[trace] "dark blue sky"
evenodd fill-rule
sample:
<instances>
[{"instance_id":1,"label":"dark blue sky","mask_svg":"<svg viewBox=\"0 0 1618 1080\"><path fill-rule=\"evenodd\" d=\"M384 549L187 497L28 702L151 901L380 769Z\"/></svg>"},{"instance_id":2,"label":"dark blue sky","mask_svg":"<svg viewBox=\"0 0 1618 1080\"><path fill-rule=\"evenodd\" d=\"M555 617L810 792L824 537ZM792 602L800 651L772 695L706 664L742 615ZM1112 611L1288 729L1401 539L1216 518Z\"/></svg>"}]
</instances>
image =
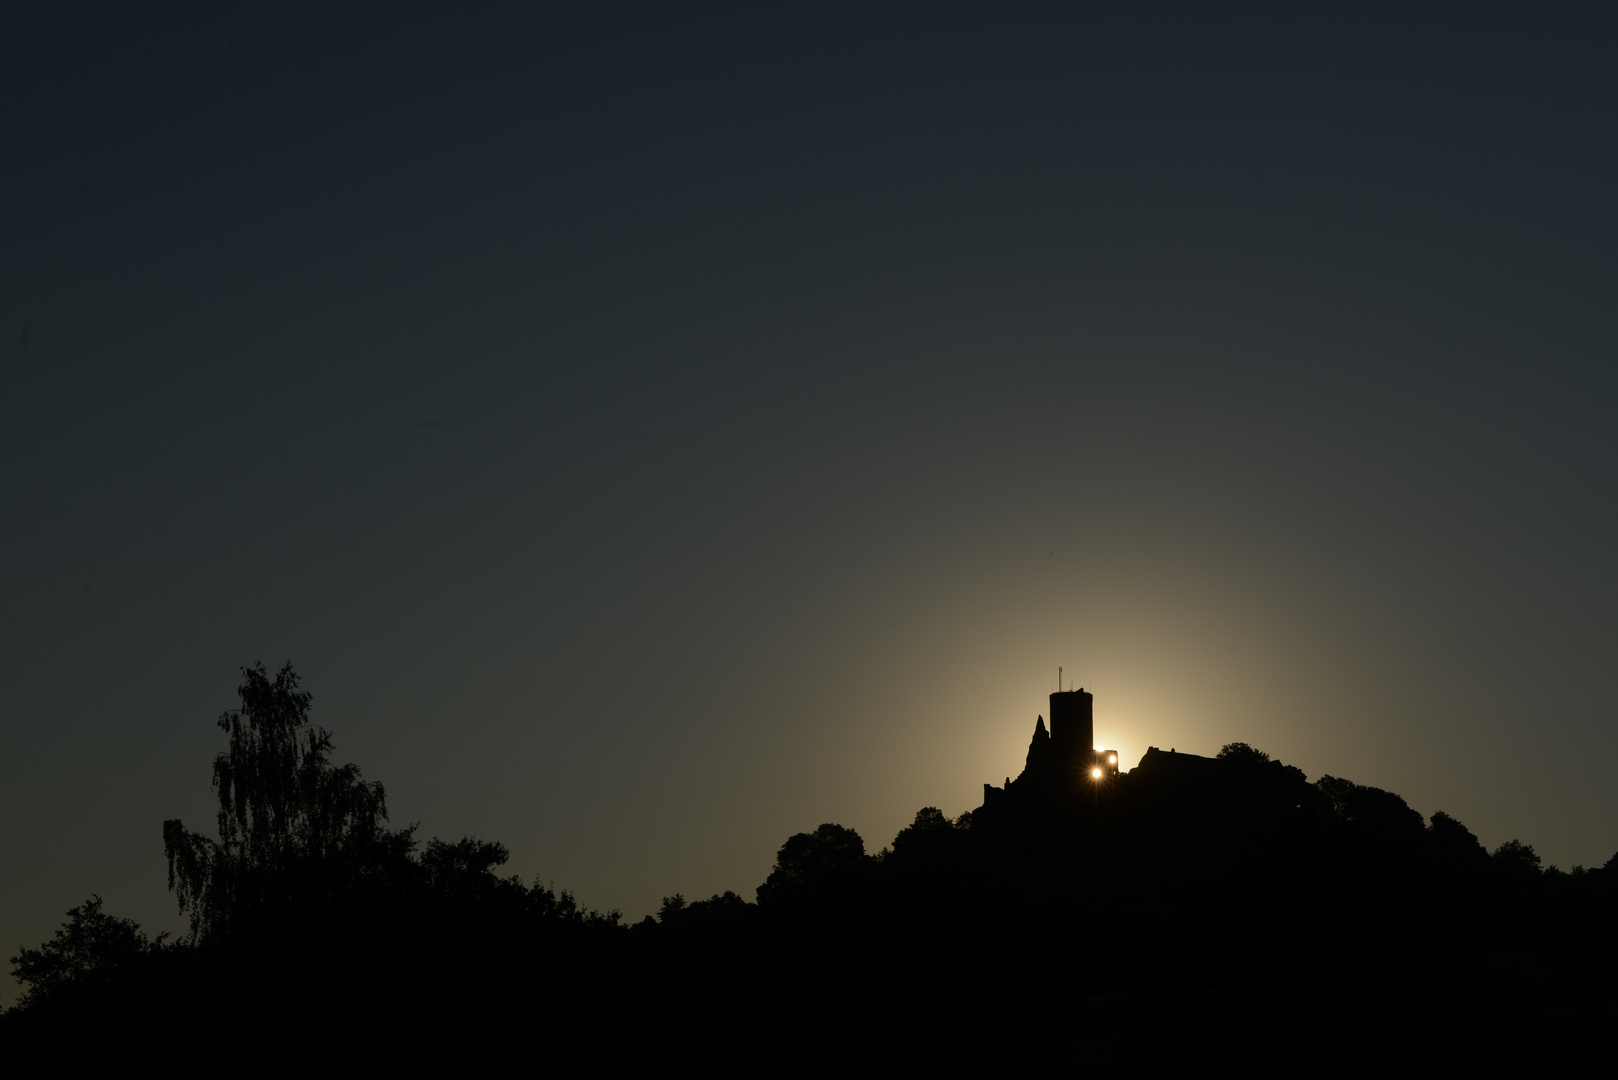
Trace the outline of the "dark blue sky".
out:
<instances>
[{"instance_id":1,"label":"dark blue sky","mask_svg":"<svg viewBox=\"0 0 1618 1080\"><path fill-rule=\"evenodd\" d=\"M1614 18L1602 9L1134 6L627 6L436 8L391 4L345 10L11 5L0 18L6 166L0 232L0 377L4 390L0 757L0 937L31 946L91 891L152 927L178 926L164 883L160 822L210 823L208 773L242 663L294 660L340 753L386 784L395 821L506 841L514 869L638 918L668 893L751 892L788 834L836 820L879 847L924 804L958 814L1019 765L1059 663L1096 693L1097 736L1135 760L1148 744L1206 753L1241 738L1305 769L1387 788L1463 819L1491 847L1516 836L1559 864L1604 862L1618 847L1612 655L1618 240Z\"/></svg>"}]
</instances>

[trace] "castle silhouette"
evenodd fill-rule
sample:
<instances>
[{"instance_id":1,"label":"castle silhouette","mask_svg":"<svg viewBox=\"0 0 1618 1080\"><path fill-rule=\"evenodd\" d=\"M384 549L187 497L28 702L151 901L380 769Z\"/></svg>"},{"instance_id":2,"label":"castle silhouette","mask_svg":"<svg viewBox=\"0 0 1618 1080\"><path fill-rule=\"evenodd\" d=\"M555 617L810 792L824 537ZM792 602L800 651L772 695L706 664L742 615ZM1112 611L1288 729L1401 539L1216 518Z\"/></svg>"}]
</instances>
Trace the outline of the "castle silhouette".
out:
<instances>
[{"instance_id":1,"label":"castle silhouette","mask_svg":"<svg viewBox=\"0 0 1618 1080\"><path fill-rule=\"evenodd\" d=\"M1008 777L1001 788L985 782L983 806L974 813L974 820L984 820L1090 796L1103 796L1120 778L1119 752L1094 746L1093 696L1082 688L1052 693L1049 698L1050 726L1048 730L1043 716L1038 717L1023 771L1015 780ZM1203 779L1220 764L1216 759L1150 747L1129 777L1177 777L1189 780Z\"/></svg>"}]
</instances>

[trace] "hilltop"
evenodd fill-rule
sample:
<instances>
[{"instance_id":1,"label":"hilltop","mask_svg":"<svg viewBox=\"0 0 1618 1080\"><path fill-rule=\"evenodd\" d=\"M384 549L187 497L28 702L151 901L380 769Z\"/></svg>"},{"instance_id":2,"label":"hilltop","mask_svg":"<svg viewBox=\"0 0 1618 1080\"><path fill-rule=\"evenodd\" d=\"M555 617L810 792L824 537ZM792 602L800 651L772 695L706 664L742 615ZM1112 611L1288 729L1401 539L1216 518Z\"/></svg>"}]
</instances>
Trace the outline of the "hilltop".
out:
<instances>
[{"instance_id":1,"label":"hilltop","mask_svg":"<svg viewBox=\"0 0 1618 1080\"><path fill-rule=\"evenodd\" d=\"M1366 1026L1480 1049L1499 1020L1575 1033L1608 1016L1618 988L1618 858L1597 869L1543 867L1531 846L1513 840L1490 854L1461 822L1441 812L1426 820L1395 794L1327 775L1314 779L1240 742L1209 758L1151 748L1131 770L1091 743L1088 693L1053 694L1051 727L1038 717L1024 772L954 819L931 806L875 853L854 830L828 823L786 839L754 902L731 890L693 903L676 894L639 923L581 908L568 893L499 875L506 849L478 838L420 843L412 830L389 827L383 787L330 760L332 737L307 721L309 699L289 666L276 675L245 668L241 707L220 719L231 746L214 764L221 809L217 840L170 821L163 828L175 897L193 922L183 941L153 940L91 899L73 911L55 939L12 959L29 993L0 1023L15 1044L47 1046L89 1024L113 1041L220 1010L272 1027L319 1018L304 1037L312 1048L450 1054L473 1030L525 1033L568 1055L658 1059L675 1049L753 1057L780 1053L813 1033L813 1053L837 1054L881 1030L898 1057L987 1052L1013 1038L1032 1059L1060 1060L1077 1044L1160 1028L1191 1039L1250 1022L1276 1040L1335 1047ZM245 1035L236 1023L198 1028L195 1039L231 1044Z\"/></svg>"}]
</instances>

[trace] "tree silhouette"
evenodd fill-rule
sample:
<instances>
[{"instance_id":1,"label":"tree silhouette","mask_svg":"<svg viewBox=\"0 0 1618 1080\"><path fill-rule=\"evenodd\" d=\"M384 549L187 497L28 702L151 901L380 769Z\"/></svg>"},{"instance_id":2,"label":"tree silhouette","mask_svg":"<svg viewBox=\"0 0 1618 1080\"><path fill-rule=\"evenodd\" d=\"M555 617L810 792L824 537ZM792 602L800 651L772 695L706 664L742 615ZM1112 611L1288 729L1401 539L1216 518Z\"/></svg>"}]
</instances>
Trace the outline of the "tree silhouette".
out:
<instances>
[{"instance_id":1,"label":"tree silhouette","mask_svg":"<svg viewBox=\"0 0 1618 1080\"><path fill-rule=\"evenodd\" d=\"M432 1004L435 1017L459 1051L467 1033L526 1029L540 1018L548 1038L595 1053L624 1041L624 1012L599 1008L629 987L645 987L630 1018L643 1052L665 1061L670 1048L739 1047L757 1056L802 1047L807 1029L843 1055L857 1048L835 1034L889 1025L911 1054L959 1048L965 1019L991 1041L1016 1032L1031 1060L1070 1061L1074 978L1098 992L1084 1003L1098 1024L1126 1024L1133 1013L1217 1026L1258 1004L1290 1024L1340 1014L1352 1039L1379 1017L1414 1015L1436 1002L1439 1025L1548 992L1593 1003L1618 995L1618 856L1603 869L1561 874L1515 839L1490 855L1460 821L1436 811L1429 824L1397 794L1326 775L1317 781L1245 744L1227 744L1217 763L1188 755L1118 776L1104 801L1033 765L996 803L953 819L927 806L874 858L856 831L831 823L787 838L753 905L731 891L691 902L676 893L636 927L579 906L572 894L500 875L508 849L474 836L416 846L412 829L389 829L383 787L332 761L332 737L309 721L311 698L289 664L273 676L262 665L241 669L240 706L219 718L229 743L213 762L218 837L164 824L170 884L192 929L179 943L150 942L135 923L104 914L99 896L72 910L54 939L11 959L29 993L0 1019L0 1037L60 1046L83 1030L116 1028L125 1043L222 1007L287 1030L325 1016L350 1034L391 1032L396 1049L414 1044L422 985L455 988ZM200 1034L237 1053L230 1024ZM992 959L990 975L967 958Z\"/></svg>"},{"instance_id":2,"label":"tree silhouette","mask_svg":"<svg viewBox=\"0 0 1618 1080\"><path fill-rule=\"evenodd\" d=\"M1495 865L1499 867L1502 873L1512 880L1531 880L1541 874L1542 860L1531 845L1524 844L1514 838L1500 845L1492 854Z\"/></svg>"},{"instance_id":3,"label":"tree silhouette","mask_svg":"<svg viewBox=\"0 0 1618 1080\"><path fill-rule=\"evenodd\" d=\"M1426 836L1426 826L1420 814L1414 810L1398 795L1378 788L1362 785L1324 774L1314 785L1328 797L1341 821L1357 834L1391 843L1410 843Z\"/></svg>"},{"instance_id":4,"label":"tree silhouette","mask_svg":"<svg viewBox=\"0 0 1618 1080\"><path fill-rule=\"evenodd\" d=\"M68 911L68 920L38 949L21 949L19 955L10 958L15 979L29 986L18 1004L23 1007L37 1006L43 1000L74 990L104 987L149 952L162 948L166 934L151 942L136 922L103 913L101 896L93 895L83 904Z\"/></svg>"},{"instance_id":5,"label":"tree silhouette","mask_svg":"<svg viewBox=\"0 0 1618 1080\"><path fill-rule=\"evenodd\" d=\"M1488 853L1476 836L1458 820L1441 810L1434 812L1429 820L1428 831L1432 841L1432 847L1444 870L1451 872L1463 872L1488 866Z\"/></svg>"},{"instance_id":6,"label":"tree silhouette","mask_svg":"<svg viewBox=\"0 0 1618 1080\"><path fill-rule=\"evenodd\" d=\"M855 830L825 822L812 833L799 833L790 837L778 852L776 863L767 879L756 891L761 905L822 892L845 883L866 859L863 840Z\"/></svg>"},{"instance_id":7,"label":"tree silhouette","mask_svg":"<svg viewBox=\"0 0 1618 1080\"><path fill-rule=\"evenodd\" d=\"M226 934L235 920L275 907L316 905L353 886L356 878L384 876L405 864L414 845L412 829L389 831L382 784L364 782L356 765L333 766L328 758L333 746L329 733L307 720L311 700L289 662L271 679L262 663L242 669L241 708L223 713L217 723L229 736L229 748L214 759L213 782L219 801L217 840L189 830L177 819L164 822L163 831L170 886L176 893L181 912L190 915L193 939Z\"/></svg>"},{"instance_id":8,"label":"tree silhouette","mask_svg":"<svg viewBox=\"0 0 1618 1080\"><path fill-rule=\"evenodd\" d=\"M899 832L892 843L891 855L900 860L935 860L947 857L960 837L970 829L970 814L962 814L958 820L952 820L935 807L924 807L916 813L913 823Z\"/></svg>"},{"instance_id":9,"label":"tree silhouette","mask_svg":"<svg viewBox=\"0 0 1618 1080\"><path fill-rule=\"evenodd\" d=\"M506 864L510 853L502 843L481 841L475 837L466 837L453 844L434 838L422 853L420 863L426 875L428 885L443 895L458 898L479 897L508 882L495 876L493 868Z\"/></svg>"},{"instance_id":10,"label":"tree silhouette","mask_svg":"<svg viewBox=\"0 0 1618 1080\"><path fill-rule=\"evenodd\" d=\"M1222 747L1217 755L1218 759L1230 761L1235 764L1244 765L1263 765L1271 760L1268 754L1255 748L1244 742L1233 742Z\"/></svg>"}]
</instances>

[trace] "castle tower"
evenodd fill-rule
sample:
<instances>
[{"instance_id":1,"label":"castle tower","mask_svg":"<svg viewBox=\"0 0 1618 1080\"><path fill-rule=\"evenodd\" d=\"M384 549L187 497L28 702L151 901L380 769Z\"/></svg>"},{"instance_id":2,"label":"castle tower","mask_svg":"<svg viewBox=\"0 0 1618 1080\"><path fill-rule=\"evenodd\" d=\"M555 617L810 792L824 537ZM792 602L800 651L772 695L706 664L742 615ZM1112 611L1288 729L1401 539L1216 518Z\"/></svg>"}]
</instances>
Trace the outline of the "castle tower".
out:
<instances>
[{"instance_id":1,"label":"castle tower","mask_svg":"<svg viewBox=\"0 0 1618 1080\"><path fill-rule=\"evenodd\" d=\"M1062 807L1077 799L1108 799L1121 772L1117 750L1097 749L1094 744L1093 695L1081 689L1051 693L1049 734L1043 717L1037 719L1024 770L1015 781L1008 779L1004 789L986 784L982 810L985 822L1005 813L1065 813Z\"/></svg>"},{"instance_id":2,"label":"castle tower","mask_svg":"<svg viewBox=\"0 0 1618 1080\"><path fill-rule=\"evenodd\" d=\"M1094 749L1093 710L1093 695L1081 689L1055 692L1050 695L1050 731L1054 755L1060 760L1072 760L1091 753Z\"/></svg>"}]
</instances>

